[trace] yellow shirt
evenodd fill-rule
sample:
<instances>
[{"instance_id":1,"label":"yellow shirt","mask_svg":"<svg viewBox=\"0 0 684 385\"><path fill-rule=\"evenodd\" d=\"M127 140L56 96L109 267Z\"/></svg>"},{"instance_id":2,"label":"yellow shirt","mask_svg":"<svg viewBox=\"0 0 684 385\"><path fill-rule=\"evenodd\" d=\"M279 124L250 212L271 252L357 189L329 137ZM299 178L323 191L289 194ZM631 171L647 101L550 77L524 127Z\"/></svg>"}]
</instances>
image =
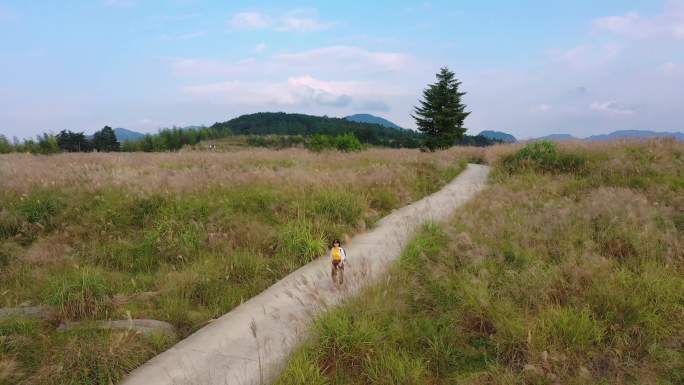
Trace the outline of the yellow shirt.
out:
<instances>
[{"instance_id":1,"label":"yellow shirt","mask_svg":"<svg viewBox=\"0 0 684 385\"><path fill-rule=\"evenodd\" d=\"M331 254L333 262L334 261L341 261L343 257L343 252L340 247L333 247L332 250Z\"/></svg>"}]
</instances>

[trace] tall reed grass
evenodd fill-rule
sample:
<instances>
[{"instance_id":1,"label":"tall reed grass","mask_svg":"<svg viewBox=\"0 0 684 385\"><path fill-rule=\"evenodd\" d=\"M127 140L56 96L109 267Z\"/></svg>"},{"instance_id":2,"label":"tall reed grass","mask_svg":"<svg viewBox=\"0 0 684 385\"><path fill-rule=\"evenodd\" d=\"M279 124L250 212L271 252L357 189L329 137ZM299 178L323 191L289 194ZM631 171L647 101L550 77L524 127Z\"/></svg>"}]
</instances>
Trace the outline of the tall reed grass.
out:
<instances>
[{"instance_id":1,"label":"tall reed grass","mask_svg":"<svg viewBox=\"0 0 684 385\"><path fill-rule=\"evenodd\" d=\"M53 305L57 318L51 322L38 322L25 329L25 320L0 320L0 383L61 384L114 384L120 377L173 342L162 338L102 332L89 328L59 334L53 327L61 321L136 318L151 318L173 323L182 338L260 292L290 272L324 253L333 237L343 239L372 226L375 221L392 210L440 188L462 169L467 155L457 150L430 154L409 150L372 150L350 154L331 152L316 154L302 149L272 150L248 149L237 152L221 153L190 151L170 154L62 154L48 157L22 154L0 155L0 306Z\"/></svg>"},{"instance_id":2,"label":"tall reed grass","mask_svg":"<svg viewBox=\"0 0 684 385\"><path fill-rule=\"evenodd\" d=\"M531 148L511 147L497 159L491 186L457 213L448 225L429 225L409 246L388 279L316 321L311 339L294 356L277 384L348 384L369 383L408 384L684 384L684 235L678 222L684 207L684 143L666 140L642 142L602 143L564 143L540 157L530 156ZM555 159L559 152L584 161L582 168L558 166Z\"/></svg>"}]
</instances>

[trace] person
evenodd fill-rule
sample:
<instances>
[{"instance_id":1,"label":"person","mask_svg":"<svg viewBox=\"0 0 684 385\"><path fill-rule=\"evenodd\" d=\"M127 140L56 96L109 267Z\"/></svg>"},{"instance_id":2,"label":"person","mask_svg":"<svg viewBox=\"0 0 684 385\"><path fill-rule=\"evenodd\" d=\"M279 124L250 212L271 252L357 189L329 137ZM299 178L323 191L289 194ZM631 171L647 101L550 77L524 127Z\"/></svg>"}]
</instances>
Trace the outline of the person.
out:
<instances>
[{"instance_id":1,"label":"person","mask_svg":"<svg viewBox=\"0 0 684 385\"><path fill-rule=\"evenodd\" d=\"M344 279L343 275L344 273L344 265L346 261L346 254L344 248L342 248L339 240L335 239L333 242L330 254L332 265L331 277L334 284L342 284ZM339 275L339 283L337 278Z\"/></svg>"}]
</instances>

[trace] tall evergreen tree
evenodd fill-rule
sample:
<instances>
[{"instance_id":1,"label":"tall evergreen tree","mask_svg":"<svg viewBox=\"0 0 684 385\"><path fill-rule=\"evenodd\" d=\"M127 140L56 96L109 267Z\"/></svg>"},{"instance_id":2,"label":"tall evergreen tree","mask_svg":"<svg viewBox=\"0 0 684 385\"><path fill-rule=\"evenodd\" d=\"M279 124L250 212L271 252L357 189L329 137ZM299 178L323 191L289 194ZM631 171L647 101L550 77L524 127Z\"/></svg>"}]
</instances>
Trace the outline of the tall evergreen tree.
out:
<instances>
[{"instance_id":1,"label":"tall evergreen tree","mask_svg":"<svg viewBox=\"0 0 684 385\"><path fill-rule=\"evenodd\" d=\"M96 150L100 152L120 151L120 144L117 139L113 129L106 125L103 129L95 133L93 139L93 144Z\"/></svg>"},{"instance_id":2,"label":"tall evergreen tree","mask_svg":"<svg viewBox=\"0 0 684 385\"><path fill-rule=\"evenodd\" d=\"M437 82L429 85L424 91L419 107L414 107L414 112L412 116L415 120L419 130L426 134L425 144L431 151L440 148L447 148L453 145L456 141L461 139L466 130L463 126L463 122L470 113L465 111L466 106L460 101L465 92L459 92L460 81L456 79L454 73L445 67L436 75Z\"/></svg>"}]
</instances>

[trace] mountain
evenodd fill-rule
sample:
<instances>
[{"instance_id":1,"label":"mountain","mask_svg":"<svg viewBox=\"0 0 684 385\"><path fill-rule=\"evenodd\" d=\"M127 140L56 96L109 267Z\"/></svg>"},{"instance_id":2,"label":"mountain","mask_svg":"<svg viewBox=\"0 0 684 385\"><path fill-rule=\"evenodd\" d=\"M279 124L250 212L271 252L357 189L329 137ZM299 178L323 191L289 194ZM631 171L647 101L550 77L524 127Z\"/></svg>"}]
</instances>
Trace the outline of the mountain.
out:
<instances>
[{"instance_id":1,"label":"mountain","mask_svg":"<svg viewBox=\"0 0 684 385\"><path fill-rule=\"evenodd\" d=\"M356 114L345 117L346 120L356 122L363 123L378 124L387 127L397 129L401 129L403 128L394 123L384 118L369 114Z\"/></svg>"},{"instance_id":2,"label":"mountain","mask_svg":"<svg viewBox=\"0 0 684 385\"><path fill-rule=\"evenodd\" d=\"M620 130L606 134L594 135L583 138L578 138L568 134L554 134L532 139L529 139L533 141L543 140L558 141L573 140L596 141L607 141L625 139L637 139L639 138L644 139L662 137L668 137L684 141L684 133L678 132L661 132L642 130Z\"/></svg>"},{"instance_id":3,"label":"mountain","mask_svg":"<svg viewBox=\"0 0 684 385\"><path fill-rule=\"evenodd\" d=\"M578 140L582 140L569 134L552 134L550 135L544 136L542 137L529 139L532 141L539 141L543 140L552 141L561 141Z\"/></svg>"},{"instance_id":4,"label":"mountain","mask_svg":"<svg viewBox=\"0 0 684 385\"><path fill-rule=\"evenodd\" d=\"M121 142L132 140L136 140L140 139L144 137L144 134L123 128L114 128L114 132L118 141Z\"/></svg>"},{"instance_id":5,"label":"mountain","mask_svg":"<svg viewBox=\"0 0 684 385\"><path fill-rule=\"evenodd\" d=\"M229 132L235 135L292 135L309 136L317 134L335 136L351 133L356 136L361 142L373 145L392 147L419 147L421 143L421 134L415 131L400 128L396 129L375 123L356 122L342 118L334 118L292 113L276 112L262 112L240 116L222 123L216 123L209 128L221 132Z\"/></svg>"},{"instance_id":6,"label":"mountain","mask_svg":"<svg viewBox=\"0 0 684 385\"><path fill-rule=\"evenodd\" d=\"M678 132L661 132L641 130L620 130L608 134L596 135L590 136L584 139L588 141L601 141L616 140L628 138L646 138L665 137L669 137L674 138L678 140L684 140L684 133Z\"/></svg>"},{"instance_id":7,"label":"mountain","mask_svg":"<svg viewBox=\"0 0 684 385\"><path fill-rule=\"evenodd\" d=\"M477 135L483 136L489 139L495 140L507 143L513 143L517 142L517 139L512 135L507 133L496 131L486 130L481 132Z\"/></svg>"}]
</instances>

